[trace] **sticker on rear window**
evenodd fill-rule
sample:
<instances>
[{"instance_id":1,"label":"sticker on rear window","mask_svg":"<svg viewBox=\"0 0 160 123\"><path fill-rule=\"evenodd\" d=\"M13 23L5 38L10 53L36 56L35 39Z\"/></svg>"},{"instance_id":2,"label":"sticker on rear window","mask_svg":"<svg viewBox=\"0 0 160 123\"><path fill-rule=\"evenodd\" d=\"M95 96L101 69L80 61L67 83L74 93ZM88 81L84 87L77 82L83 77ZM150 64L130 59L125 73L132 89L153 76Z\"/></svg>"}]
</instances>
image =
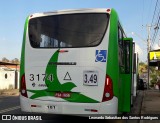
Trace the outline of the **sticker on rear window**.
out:
<instances>
[{"instance_id":1,"label":"sticker on rear window","mask_svg":"<svg viewBox=\"0 0 160 123\"><path fill-rule=\"evenodd\" d=\"M96 50L96 57L95 62L106 62L106 58L107 50Z\"/></svg>"}]
</instances>

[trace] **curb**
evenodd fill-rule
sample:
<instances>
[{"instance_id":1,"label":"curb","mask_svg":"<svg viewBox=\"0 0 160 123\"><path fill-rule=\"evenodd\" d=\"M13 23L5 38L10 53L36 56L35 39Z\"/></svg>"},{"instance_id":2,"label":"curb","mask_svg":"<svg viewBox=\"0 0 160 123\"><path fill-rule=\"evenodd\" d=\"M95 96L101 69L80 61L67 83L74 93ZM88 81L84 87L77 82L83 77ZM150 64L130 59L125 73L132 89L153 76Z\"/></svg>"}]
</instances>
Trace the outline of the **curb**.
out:
<instances>
[{"instance_id":1,"label":"curb","mask_svg":"<svg viewBox=\"0 0 160 123\"><path fill-rule=\"evenodd\" d=\"M13 90L0 90L0 96L4 96L2 95L9 96L18 96L19 94L19 90L17 89Z\"/></svg>"},{"instance_id":2,"label":"curb","mask_svg":"<svg viewBox=\"0 0 160 123\"><path fill-rule=\"evenodd\" d=\"M143 95L141 104L140 111L140 115L144 114L143 108L144 110L145 107L144 100L146 93L146 91L143 91ZM139 123L144 123L144 120L140 120Z\"/></svg>"},{"instance_id":3,"label":"curb","mask_svg":"<svg viewBox=\"0 0 160 123\"><path fill-rule=\"evenodd\" d=\"M144 91L143 94L141 105L140 110L141 108L140 113L140 114L144 114L143 108L145 108L144 100L145 94L146 96L146 91Z\"/></svg>"},{"instance_id":4,"label":"curb","mask_svg":"<svg viewBox=\"0 0 160 123\"><path fill-rule=\"evenodd\" d=\"M12 92L2 92L1 95L5 95L14 96L18 96L19 94L20 93Z\"/></svg>"}]
</instances>

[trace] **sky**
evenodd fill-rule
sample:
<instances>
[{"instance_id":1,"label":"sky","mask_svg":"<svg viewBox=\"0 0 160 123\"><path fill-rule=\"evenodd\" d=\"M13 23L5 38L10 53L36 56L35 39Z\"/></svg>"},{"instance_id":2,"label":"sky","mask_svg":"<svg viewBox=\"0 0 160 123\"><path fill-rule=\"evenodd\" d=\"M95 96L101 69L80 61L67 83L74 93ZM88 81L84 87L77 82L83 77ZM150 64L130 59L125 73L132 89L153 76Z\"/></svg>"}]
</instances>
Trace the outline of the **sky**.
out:
<instances>
[{"instance_id":1,"label":"sky","mask_svg":"<svg viewBox=\"0 0 160 123\"><path fill-rule=\"evenodd\" d=\"M27 16L33 14L31 13L44 12L58 10L72 9L87 8L114 8L117 12L118 14L123 27L126 33L129 37L133 37L134 41L136 44L136 51L139 52L140 61L146 61L147 57L147 46L146 42L147 36L146 25L151 23L152 17L153 17L154 9L156 4L156 0L0 0L0 60L4 57L5 57L10 60L16 58L20 59L23 34L25 20ZM158 43L155 42L154 48L159 48Z\"/></svg>"}]
</instances>

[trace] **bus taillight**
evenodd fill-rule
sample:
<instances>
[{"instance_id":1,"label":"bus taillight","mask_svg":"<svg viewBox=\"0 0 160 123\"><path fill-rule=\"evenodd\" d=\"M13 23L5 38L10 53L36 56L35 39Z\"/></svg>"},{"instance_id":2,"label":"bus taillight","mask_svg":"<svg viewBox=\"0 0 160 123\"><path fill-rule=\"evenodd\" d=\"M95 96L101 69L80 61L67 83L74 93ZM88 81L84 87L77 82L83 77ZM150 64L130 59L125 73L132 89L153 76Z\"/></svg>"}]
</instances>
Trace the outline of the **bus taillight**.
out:
<instances>
[{"instance_id":1,"label":"bus taillight","mask_svg":"<svg viewBox=\"0 0 160 123\"><path fill-rule=\"evenodd\" d=\"M104 89L102 102L110 100L113 98L113 89L112 80L107 74L106 76L105 85Z\"/></svg>"},{"instance_id":2,"label":"bus taillight","mask_svg":"<svg viewBox=\"0 0 160 123\"><path fill-rule=\"evenodd\" d=\"M21 85L20 89L21 95L28 98L26 87L25 74L23 74L21 78Z\"/></svg>"},{"instance_id":3,"label":"bus taillight","mask_svg":"<svg viewBox=\"0 0 160 123\"><path fill-rule=\"evenodd\" d=\"M109 12L112 10L108 9L105 11Z\"/></svg>"}]
</instances>

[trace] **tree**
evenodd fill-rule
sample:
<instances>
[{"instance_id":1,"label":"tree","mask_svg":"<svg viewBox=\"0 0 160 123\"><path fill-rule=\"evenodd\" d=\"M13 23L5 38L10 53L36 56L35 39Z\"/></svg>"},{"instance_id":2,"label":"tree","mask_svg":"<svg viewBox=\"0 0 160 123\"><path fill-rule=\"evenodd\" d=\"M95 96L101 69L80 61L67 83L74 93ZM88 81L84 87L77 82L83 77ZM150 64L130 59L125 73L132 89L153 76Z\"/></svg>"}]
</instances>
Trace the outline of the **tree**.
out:
<instances>
[{"instance_id":1,"label":"tree","mask_svg":"<svg viewBox=\"0 0 160 123\"><path fill-rule=\"evenodd\" d=\"M154 86L154 84L157 84L158 80L160 77L160 71L156 68L158 67L152 67L154 66L150 67L150 74L151 82L151 86Z\"/></svg>"},{"instance_id":2,"label":"tree","mask_svg":"<svg viewBox=\"0 0 160 123\"><path fill-rule=\"evenodd\" d=\"M9 62L9 60L5 57L3 57L2 60L2 62Z\"/></svg>"},{"instance_id":3,"label":"tree","mask_svg":"<svg viewBox=\"0 0 160 123\"><path fill-rule=\"evenodd\" d=\"M10 61L15 64L19 64L20 62L18 58L14 58L14 59Z\"/></svg>"},{"instance_id":4,"label":"tree","mask_svg":"<svg viewBox=\"0 0 160 123\"><path fill-rule=\"evenodd\" d=\"M145 66L147 64L143 62L141 62L140 61L139 66Z\"/></svg>"},{"instance_id":5,"label":"tree","mask_svg":"<svg viewBox=\"0 0 160 123\"><path fill-rule=\"evenodd\" d=\"M140 61L139 66L138 72L140 76L145 72L147 72L148 66L146 63L142 62L141 63Z\"/></svg>"}]
</instances>

